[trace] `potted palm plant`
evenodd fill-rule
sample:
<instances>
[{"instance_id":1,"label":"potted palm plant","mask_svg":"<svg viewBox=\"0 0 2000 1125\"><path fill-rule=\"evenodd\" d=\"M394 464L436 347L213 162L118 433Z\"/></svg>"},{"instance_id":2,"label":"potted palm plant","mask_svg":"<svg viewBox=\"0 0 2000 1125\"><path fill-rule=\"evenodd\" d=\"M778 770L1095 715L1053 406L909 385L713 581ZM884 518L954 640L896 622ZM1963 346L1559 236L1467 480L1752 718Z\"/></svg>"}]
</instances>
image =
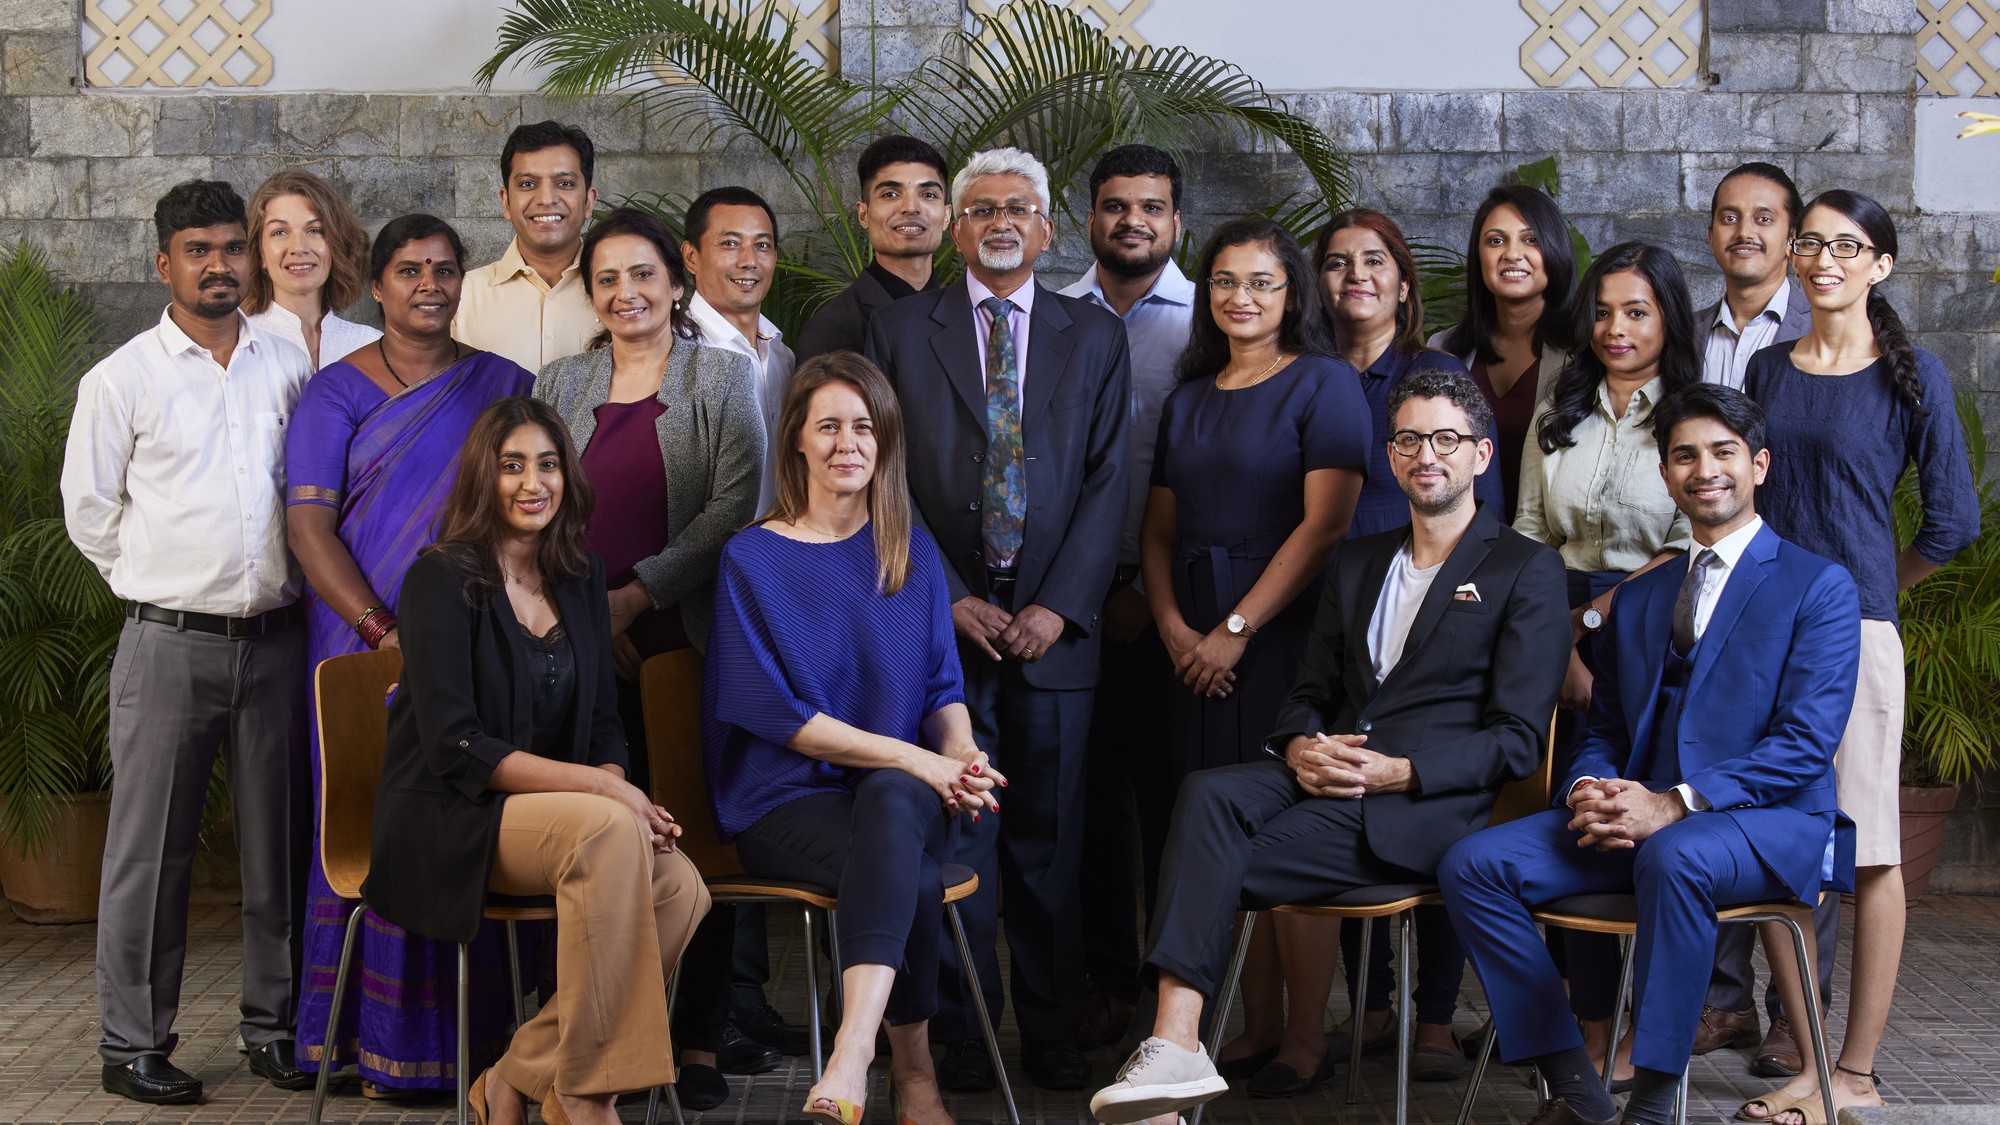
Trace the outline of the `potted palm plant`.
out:
<instances>
[{"instance_id":1,"label":"potted palm plant","mask_svg":"<svg viewBox=\"0 0 2000 1125\"><path fill-rule=\"evenodd\" d=\"M1898 597L1906 664L1907 689L1900 798L1905 898L1913 901L1927 891L1950 813L1963 787L1993 768L2000 745L2000 492L1986 479L1984 427L1970 395L1959 395L1957 405L1980 495L1981 533L1972 545L1928 578ZM1907 545L1921 522L1921 506L1913 475L1907 475L1894 496L1898 543Z\"/></svg>"},{"instance_id":2,"label":"potted palm plant","mask_svg":"<svg viewBox=\"0 0 2000 1125\"><path fill-rule=\"evenodd\" d=\"M69 542L62 519L59 480L76 385L95 353L97 324L87 301L59 284L40 253L24 242L0 256L0 439L0 882L16 914L29 921L68 922L94 918L108 810L109 771L107 728L109 662L122 622L121 609L95 569Z\"/></svg>"}]
</instances>

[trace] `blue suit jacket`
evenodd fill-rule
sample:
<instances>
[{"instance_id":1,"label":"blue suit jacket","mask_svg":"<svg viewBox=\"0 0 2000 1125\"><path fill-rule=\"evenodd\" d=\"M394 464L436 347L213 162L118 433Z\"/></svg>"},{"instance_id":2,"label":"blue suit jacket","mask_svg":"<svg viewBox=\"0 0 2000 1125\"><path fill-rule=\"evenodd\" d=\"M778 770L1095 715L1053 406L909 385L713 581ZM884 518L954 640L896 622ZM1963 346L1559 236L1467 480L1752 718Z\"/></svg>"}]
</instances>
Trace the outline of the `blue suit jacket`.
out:
<instances>
[{"instance_id":1,"label":"blue suit jacket","mask_svg":"<svg viewBox=\"0 0 2000 1125\"><path fill-rule=\"evenodd\" d=\"M1761 861L1803 901L1814 902L1821 886L1827 823L1834 823L1836 846L1831 885L1852 886L1852 824L1838 810L1833 760L1852 708L1858 670L1860 615L1855 583L1843 567L1786 542L1766 525L1759 530L1732 571L1697 646L1678 725L1680 777L1722 815L1756 812L1744 829ZM1614 595L1609 644L1601 647L1590 710L1571 774L1556 792L1565 795L1581 777L1647 778L1658 720L1659 685L1671 638L1674 607L1687 567L1670 563L1629 580Z\"/></svg>"}]
</instances>

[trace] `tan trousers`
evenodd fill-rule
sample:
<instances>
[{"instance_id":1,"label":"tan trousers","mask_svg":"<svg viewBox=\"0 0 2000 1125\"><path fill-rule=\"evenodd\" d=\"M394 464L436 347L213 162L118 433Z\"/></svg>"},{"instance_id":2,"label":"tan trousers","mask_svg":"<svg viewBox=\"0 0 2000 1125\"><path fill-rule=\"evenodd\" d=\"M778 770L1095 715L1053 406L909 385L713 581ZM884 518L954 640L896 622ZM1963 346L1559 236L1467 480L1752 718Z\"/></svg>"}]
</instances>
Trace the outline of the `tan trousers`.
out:
<instances>
[{"instance_id":1,"label":"tan trousers","mask_svg":"<svg viewBox=\"0 0 2000 1125\"><path fill-rule=\"evenodd\" d=\"M510 1086L539 1103L554 1089L572 1096L596 1096L645 1089L674 1081L664 983L711 902L695 866L680 852L655 853L632 812L610 798L578 793L511 794L505 801L490 885L495 892L519 896L552 894L556 897L558 989L550 1003L518 1030L494 1072Z\"/></svg>"}]
</instances>

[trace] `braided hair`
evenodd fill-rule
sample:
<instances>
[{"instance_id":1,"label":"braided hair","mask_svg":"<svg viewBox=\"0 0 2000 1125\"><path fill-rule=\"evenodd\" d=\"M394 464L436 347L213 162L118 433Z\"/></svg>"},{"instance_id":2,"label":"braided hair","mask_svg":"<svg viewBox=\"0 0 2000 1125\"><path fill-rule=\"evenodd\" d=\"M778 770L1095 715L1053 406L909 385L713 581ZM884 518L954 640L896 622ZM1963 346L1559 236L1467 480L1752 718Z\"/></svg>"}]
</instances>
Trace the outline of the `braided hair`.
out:
<instances>
[{"instance_id":1,"label":"braided hair","mask_svg":"<svg viewBox=\"0 0 2000 1125\"><path fill-rule=\"evenodd\" d=\"M1866 299L1865 309L1875 341L1891 374L1898 397L1918 416L1927 415L1914 349L1903 321L1888 299L1872 286ZM1845 189L1833 189L1820 194L1807 208L1826 207L1856 224L1867 237L1877 257L1895 258L1899 250L1894 221L1879 203L1865 194Z\"/></svg>"}]
</instances>

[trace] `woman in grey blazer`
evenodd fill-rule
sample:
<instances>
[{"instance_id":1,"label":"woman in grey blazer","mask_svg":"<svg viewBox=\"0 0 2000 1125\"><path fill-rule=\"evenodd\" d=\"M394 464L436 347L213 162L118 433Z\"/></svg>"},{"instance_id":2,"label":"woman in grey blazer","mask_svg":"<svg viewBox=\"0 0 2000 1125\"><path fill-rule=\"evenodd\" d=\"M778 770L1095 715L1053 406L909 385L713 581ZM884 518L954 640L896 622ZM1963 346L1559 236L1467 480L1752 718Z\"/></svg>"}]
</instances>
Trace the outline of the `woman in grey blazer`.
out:
<instances>
[{"instance_id":1,"label":"woman in grey blazer","mask_svg":"<svg viewBox=\"0 0 2000 1125\"><path fill-rule=\"evenodd\" d=\"M604 330L591 349L544 366L532 393L556 409L572 432L584 474L597 492L597 508L589 530L591 547L605 562L620 711L630 746L646 746L637 668L649 656L681 647L704 651L714 606L714 585L723 544L754 517L766 446L753 362L747 356L701 346L680 302L689 285L677 241L657 219L642 210L621 207L598 221L584 238L581 257L584 286ZM727 1001L732 914L727 909L710 912L686 953L687 977L672 1032L683 1050L680 1099L693 1108L708 1109L723 1102L729 1091L715 1063ZM649 790L643 750L634 750L633 781Z\"/></svg>"}]
</instances>

